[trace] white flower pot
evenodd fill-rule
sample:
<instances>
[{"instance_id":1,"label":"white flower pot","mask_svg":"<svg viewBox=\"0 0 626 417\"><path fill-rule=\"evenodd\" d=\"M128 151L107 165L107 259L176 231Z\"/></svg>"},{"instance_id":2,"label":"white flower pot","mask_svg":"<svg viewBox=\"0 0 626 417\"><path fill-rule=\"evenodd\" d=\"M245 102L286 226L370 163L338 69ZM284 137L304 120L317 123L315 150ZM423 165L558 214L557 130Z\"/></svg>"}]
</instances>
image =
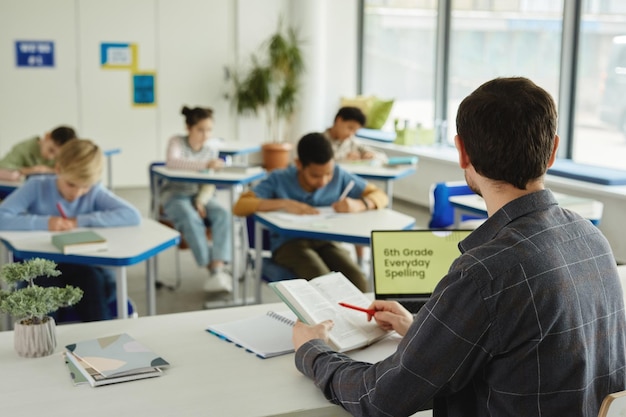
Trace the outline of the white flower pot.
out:
<instances>
[{"instance_id":1,"label":"white flower pot","mask_svg":"<svg viewBox=\"0 0 626 417\"><path fill-rule=\"evenodd\" d=\"M35 357L41 357L51 355L54 351L56 347L56 328L54 319L49 316L47 322L40 324L33 324L27 325L16 322L14 329L14 347L19 356L32 358Z\"/></svg>"}]
</instances>

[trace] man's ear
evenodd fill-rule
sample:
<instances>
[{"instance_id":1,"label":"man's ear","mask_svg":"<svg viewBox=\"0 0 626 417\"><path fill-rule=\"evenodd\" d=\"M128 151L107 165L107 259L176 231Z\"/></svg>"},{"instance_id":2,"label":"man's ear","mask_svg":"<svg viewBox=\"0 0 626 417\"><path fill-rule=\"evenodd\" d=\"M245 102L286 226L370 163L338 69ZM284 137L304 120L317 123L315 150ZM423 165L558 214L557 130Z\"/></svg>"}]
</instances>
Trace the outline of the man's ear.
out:
<instances>
[{"instance_id":1,"label":"man's ear","mask_svg":"<svg viewBox=\"0 0 626 417\"><path fill-rule=\"evenodd\" d=\"M554 142L553 150L547 165L548 168L552 166L555 161L557 153L559 143L560 139L558 135L555 135Z\"/></svg>"},{"instance_id":2,"label":"man's ear","mask_svg":"<svg viewBox=\"0 0 626 417\"><path fill-rule=\"evenodd\" d=\"M466 169L471 163L468 156L464 146L464 144L460 136L457 134L454 139L455 143L455 146L458 152L459 160L459 164L462 169Z\"/></svg>"}]
</instances>

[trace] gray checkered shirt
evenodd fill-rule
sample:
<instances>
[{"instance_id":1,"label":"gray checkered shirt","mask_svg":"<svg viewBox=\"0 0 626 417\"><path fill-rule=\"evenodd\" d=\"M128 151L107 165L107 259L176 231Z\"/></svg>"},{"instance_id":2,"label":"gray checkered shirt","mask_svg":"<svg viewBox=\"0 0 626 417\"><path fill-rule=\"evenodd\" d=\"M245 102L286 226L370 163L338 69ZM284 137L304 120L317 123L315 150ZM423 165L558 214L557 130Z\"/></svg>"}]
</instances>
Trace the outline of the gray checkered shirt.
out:
<instances>
[{"instance_id":1,"label":"gray checkered shirt","mask_svg":"<svg viewBox=\"0 0 626 417\"><path fill-rule=\"evenodd\" d=\"M417 314L411 327L392 356L374 365L357 362L334 352L320 340L309 341L296 352L295 360L298 370L313 379L328 399L358 416L406 416L426 407L433 399L435 416L538 416L547 417L576 416L595 417L605 394L625 389L625 316L622 291L610 246L598 229L577 214L559 207L551 192L546 190L521 197L502 208L460 244L462 255L455 261L426 306Z\"/></svg>"}]
</instances>

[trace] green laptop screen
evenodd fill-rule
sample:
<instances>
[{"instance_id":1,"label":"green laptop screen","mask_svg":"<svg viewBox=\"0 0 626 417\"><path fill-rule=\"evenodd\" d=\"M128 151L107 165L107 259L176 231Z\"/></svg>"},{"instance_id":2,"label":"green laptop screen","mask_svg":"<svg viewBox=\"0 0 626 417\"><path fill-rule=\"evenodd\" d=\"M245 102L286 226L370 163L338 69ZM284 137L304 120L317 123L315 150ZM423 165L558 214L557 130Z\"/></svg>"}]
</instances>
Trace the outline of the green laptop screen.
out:
<instances>
[{"instance_id":1,"label":"green laptop screen","mask_svg":"<svg viewBox=\"0 0 626 417\"><path fill-rule=\"evenodd\" d=\"M371 256L372 260L375 291L376 295L430 295L438 283L448 271L451 264L460 254L458 243L470 234L472 230L407 230L385 231L372 231L371 238Z\"/></svg>"}]
</instances>

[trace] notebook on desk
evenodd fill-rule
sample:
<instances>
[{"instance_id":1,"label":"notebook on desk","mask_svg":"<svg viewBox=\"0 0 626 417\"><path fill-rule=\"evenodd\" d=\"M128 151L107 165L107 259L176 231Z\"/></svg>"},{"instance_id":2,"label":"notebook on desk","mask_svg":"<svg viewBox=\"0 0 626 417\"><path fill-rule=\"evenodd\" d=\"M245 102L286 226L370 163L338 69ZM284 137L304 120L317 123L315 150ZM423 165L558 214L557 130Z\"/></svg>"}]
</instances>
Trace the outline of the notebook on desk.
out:
<instances>
[{"instance_id":1,"label":"notebook on desk","mask_svg":"<svg viewBox=\"0 0 626 417\"><path fill-rule=\"evenodd\" d=\"M425 229L421 230L376 230L371 232L371 254L375 299L394 300L399 302L412 313L416 313L428 300L438 283L447 273L451 264L460 254L458 243L470 234L473 230L442 230Z\"/></svg>"}]
</instances>

